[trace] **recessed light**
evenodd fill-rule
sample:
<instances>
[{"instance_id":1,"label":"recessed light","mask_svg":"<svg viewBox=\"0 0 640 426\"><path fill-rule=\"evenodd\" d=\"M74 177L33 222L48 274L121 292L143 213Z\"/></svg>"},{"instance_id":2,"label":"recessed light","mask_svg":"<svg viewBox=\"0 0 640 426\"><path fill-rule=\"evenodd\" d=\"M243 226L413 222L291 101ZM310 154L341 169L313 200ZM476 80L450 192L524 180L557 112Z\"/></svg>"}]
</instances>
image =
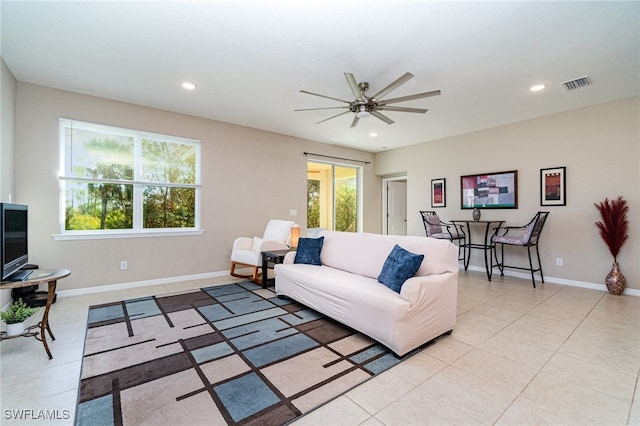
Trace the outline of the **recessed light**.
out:
<instances>
[{"instance_id":1,"label":"recessed light","mask_svg":"<svg viewBox=\"0 0 640 426\"><path fill-rule=\"evenodd\" d=\"M189 90L193 90L197 87L196 86L194 83L190 82L183 82L182 85L183 88Z\"/></svg>"},{"instance_id":2,"label":"recessed light","mask_svg":"<svg viewBox=\"0 0 640 426\"><path fill-rule=\"evenodd\" d=\"M371 137L377 137L378 135L378 133L376 132L372 132L368 135Z\"/></svg>"},{"instance_id":3,"label":"recessed light","mask_svg":"<svg viewBox=\"0 0 640 426\"><path fill-rule=\"evenodd\" d=\"M530 87L530 91L535 92L540 91L546 88L546 84L537 84Z\"/></svg>"}]
</instances>

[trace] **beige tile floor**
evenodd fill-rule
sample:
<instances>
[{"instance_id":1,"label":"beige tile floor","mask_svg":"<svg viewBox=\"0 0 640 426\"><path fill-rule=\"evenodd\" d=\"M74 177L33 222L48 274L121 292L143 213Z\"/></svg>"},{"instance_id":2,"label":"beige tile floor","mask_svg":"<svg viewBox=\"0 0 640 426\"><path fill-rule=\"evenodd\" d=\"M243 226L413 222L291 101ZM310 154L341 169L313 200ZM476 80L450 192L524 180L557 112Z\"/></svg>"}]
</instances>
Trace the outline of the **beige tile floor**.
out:
<instances>
[{"instance_id":1,"label":"beige tile floor","mask_svg":"<svg viewBox=\"0 0 640 426\"><path fill-rule=\"evenodd\" d=\"M441 338L432 346L297 421L295 425L448 425L452 424L543 425L640 425L640 297L610 295L605 292L551 284L540 285L533 290L530 281L508 277L495 277L490 284L480 272L460 272L458 297L458 322L452 335ZM30 338L6 340L0 344L1 383L0 387L1 425L72 425L73 421L88 306L147 295L159 294L234 281L229 277L211 279L82 296L60 298L53 306L50 317L56 340L49 344L55 358L48 360L40 342ZM58 419L13 420L15 409L31 410L34 416L44 409Z\"/></svg>"}]
</instances>

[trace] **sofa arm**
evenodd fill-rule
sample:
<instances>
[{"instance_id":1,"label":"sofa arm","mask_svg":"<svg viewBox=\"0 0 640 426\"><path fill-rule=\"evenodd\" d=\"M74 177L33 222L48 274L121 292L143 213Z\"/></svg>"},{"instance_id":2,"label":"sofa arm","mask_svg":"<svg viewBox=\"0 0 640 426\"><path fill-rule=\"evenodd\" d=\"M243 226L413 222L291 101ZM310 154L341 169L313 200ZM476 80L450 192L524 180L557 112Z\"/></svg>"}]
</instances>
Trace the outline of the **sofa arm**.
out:
<instances>
[{"instance_id":1,"label":"sofa arm","mask_svg":"<svg viewBox=\"0 0 640 426\"><path fill-rule=\"evenodd\" d=\"M453 305L455 306L457 299L457 288L458 276L457 272L453 273L448 272L442 274L412 277L403 284L400 294L402 298L409 302L412 307L416 305L424 304L425 300L436 300L442 298L448 299L453 298Z\"/></svg>"},{"instance_id":2,"label":"sofa arm","mask_svg":"<svg viewBox=\"0 0 640 426\"><path fill-rule=\"evenodd\" d=\"M286 254L283 260L283 264L293 264L295 259L296 251L293 251Z\"/></svg>"}]
</instances>

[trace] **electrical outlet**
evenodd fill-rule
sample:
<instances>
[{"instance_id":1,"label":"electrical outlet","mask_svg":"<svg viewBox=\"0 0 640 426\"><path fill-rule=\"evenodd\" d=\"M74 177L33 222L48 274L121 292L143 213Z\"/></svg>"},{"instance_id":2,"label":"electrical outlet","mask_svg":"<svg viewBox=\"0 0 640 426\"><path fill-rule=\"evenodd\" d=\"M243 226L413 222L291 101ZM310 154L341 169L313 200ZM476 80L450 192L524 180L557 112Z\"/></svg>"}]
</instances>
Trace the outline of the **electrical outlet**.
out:
<instances>
[{"instance_id":1,"label":"electrical outlet","mask_svg":"<svg viewBox=\"0 0 640 426\"><path fill-rule=\"evenodd\" d=\"M561 257L557 258L556 259L556 266L563 266L563 258L559 258Z\"/></svg>"},{"instance_id":2,"label":"electrical outlet","mask_svg":"<svg viewBox=\"0 0 640 426\"><path fill-rule=\"evenodd\" d=\"M128 266L128 262L126 261L121 261L120 264L120 269L123 270L127 270Z\"/></svg>"}]
</instances>

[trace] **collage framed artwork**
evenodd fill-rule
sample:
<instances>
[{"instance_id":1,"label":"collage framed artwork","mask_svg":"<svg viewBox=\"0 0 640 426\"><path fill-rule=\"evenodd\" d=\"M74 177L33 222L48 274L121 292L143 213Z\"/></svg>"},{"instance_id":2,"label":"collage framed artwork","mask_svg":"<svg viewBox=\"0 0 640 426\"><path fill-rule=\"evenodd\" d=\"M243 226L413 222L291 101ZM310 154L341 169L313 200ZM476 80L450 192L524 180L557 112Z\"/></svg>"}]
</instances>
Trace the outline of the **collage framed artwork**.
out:
<instances>
[{"instance_id":1,"label":"collage framed artwork","mask_svg":"<svg viewBox=\"0 0 640 426\"><path fill-rule=\"evenodd\" d=\"M481 208L490 209L504 209L517 208L518 204L517 183L517 170L508 171L461 176L461 209L468 209Z\"/></svg>"},{"instance_id":2,"label":"collage framed artwork","mask_svg":"<svg viewBox=\"0 0 640 426\"><path fill-rule=\"evenodd\" d=\"M446 178L441 178L439 179L431 179L431 208L440 207L446 207Z\"/></svg>"},{"instance_id":3,"label":"collage framed artwork","mask_svg":"<svg viewBox=\"0 0 640 426\"><path fill-rule=\"evenodd\" d=\"M566 167L555 167L555 168L540 169L540 206L566 206Z\"/></svg>"}]
</instances>

